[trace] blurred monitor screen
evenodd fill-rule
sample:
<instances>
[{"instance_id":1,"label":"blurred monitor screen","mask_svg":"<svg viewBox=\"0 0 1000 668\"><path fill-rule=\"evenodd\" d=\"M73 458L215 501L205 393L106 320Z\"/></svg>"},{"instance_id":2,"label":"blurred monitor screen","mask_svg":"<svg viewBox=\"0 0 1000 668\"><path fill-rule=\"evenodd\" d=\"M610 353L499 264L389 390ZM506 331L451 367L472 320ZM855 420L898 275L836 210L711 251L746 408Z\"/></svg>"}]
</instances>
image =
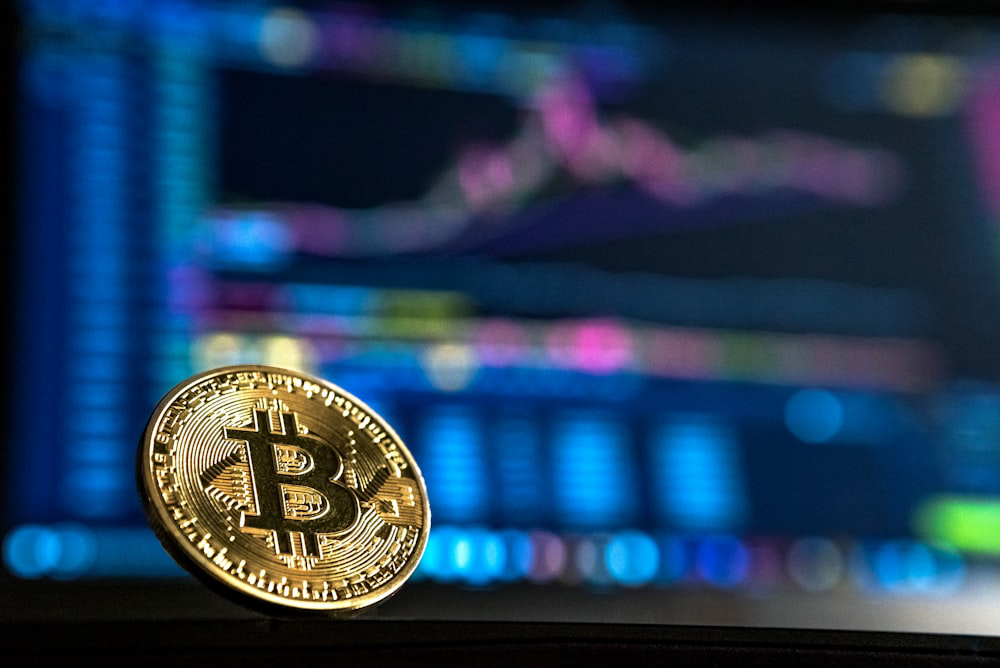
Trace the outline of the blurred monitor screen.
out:
<instances>
[{"instance_id":1,"label":"blurred monitor screen","mask_svg":"<svg viewBox=\"0 0 1000 668\"><path fill-rule=\"evenodd\" d=\"M903 613L934 603L974 612L980 626L954 628L956 617L886 619L884 626L1000 632L1000 25L986 17L876 13L830 16L765 12L645 13L612 4L598 10L375 5L32 0L20 4L17 61L17 205L14 370L19 380L4 456L3 566L21 580L183 577L144 522L134 485L135 445L153 406L169 388L197 371L228 364L269 364L313 372L360 396L393 424L422 464L435 524L417 579L429 597L473 589L515 619L528 599L630 595L647 621L672 621L658 602L682 595L730 602L798 600L802 625L850 624L851 612L828 618L808 611L833 601L886 601Z\"/></svg>"}]
</instances>

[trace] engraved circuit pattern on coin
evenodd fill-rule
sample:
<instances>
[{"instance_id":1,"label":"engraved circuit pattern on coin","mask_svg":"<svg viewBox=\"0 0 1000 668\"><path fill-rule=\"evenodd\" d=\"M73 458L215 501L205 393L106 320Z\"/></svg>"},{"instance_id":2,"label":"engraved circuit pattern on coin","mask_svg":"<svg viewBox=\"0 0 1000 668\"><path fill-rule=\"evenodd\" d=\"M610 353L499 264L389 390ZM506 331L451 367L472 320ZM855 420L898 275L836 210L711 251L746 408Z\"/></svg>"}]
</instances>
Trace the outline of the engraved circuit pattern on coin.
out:
<instances>
[{"instance_id":1,"label":"engraved circuit pattern on coin","mask_svg":"<svg viewBox=\"0 0 1000 668\"><path fill-rule=\"evenodd\" d=\"M255 607L282 606L348 616L393 594L413 572L427 542L430 514L424 482L410 453L391 427L361 401L331 383L297 372L258 366L220 368L194 377L172 389L154 410L139 447L138 482L148 518L162 543L180 564L224 593L242 592L241 601Z\"/></svg>"}]
</instances>

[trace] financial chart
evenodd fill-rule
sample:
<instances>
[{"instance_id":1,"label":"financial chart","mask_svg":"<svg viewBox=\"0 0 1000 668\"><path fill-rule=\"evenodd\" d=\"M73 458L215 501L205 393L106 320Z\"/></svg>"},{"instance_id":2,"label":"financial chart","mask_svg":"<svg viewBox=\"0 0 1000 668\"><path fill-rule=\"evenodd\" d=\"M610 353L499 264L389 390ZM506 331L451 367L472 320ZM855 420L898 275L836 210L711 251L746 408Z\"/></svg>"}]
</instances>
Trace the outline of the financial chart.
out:
<instances>
[{"instance_id":1,"label":"financial chart","mask_svg":"<svg viewBox=\"0 0 1000 668\"><path fill-rule=\"evenodd\" d=\"M134 488L135 443L158 397L194 372L229 364L269 364L321 375L362 398L394 425L425 474L435 524L415 579L447 585L717 591L757 597L791 590L819 595L960 597L996 572L1000 550L1000 121L1000 32L994 24L941 17L863 15L827 27L771 12L728 23L715 14L639 15L622 8L573 13L347 5L149 2L23 2L18 77L18 206L15 369L30 389L15 400L15 440L32 448L7 447L4 566L19 579L182 576L145 526Z\"/></svg>"}]
</instances>

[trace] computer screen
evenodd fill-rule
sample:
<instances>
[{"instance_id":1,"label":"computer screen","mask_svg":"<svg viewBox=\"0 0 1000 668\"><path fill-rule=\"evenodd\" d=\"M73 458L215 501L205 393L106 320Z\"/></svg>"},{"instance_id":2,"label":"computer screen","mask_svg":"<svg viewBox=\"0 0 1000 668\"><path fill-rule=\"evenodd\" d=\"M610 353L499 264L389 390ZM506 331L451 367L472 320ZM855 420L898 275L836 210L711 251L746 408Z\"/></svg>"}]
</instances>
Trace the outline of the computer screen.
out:
<instances>
[{"instance_id":1,"label":"computer screen","mask_svg":"<svg viewBox=\"0 0 1000 668\"><path fill-rule=\"evenodd\" d=\"M413 452L426 478L434 524L412 591L456 608L467 594L494 614L516 619L543 600L552 619L608 605L630 620L997 631L1000 625L1000 26L992 17L909 12L644 11L625 5L532 7L516 5L31 0L18 4L15 282L11 437L4 442L3 567L18 581L172 581L184 577L145 523L134 481L136 445L153 407L167 390L196 372L228 364L267 364L311 372L342 386L383 414ZM852 614L851 603L883 605L884 617ZM794 611L795 618L767 617L763 609Z\"/></svg>"}]
</instances>

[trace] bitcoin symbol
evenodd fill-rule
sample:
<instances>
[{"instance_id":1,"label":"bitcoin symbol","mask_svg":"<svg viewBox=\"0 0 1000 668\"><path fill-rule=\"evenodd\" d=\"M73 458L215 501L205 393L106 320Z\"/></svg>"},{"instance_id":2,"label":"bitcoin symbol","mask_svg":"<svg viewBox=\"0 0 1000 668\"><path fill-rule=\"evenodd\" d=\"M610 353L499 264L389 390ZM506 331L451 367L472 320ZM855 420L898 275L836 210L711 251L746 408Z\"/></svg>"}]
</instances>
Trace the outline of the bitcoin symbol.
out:
<instances>
[{"instance_id":1,"label":"bitcoin symbol","mask_svg":"<svg viewBox=\"0 0 1000 668\"><path fill-rule=\"evenodd\" d=\"M361 400L322 378L273 367L242 365L206 371L179 383L164 396L150 416L137 453L139 491L147 517L167 551L183 566L213 588L256 609L316 611L338 617L349 617L390 597L412 575L428 541L431 514L425 486L416 462L394 429Z\"/></svg>"},{"instance_id":2,"label":"bitcoin symbol","mask_svg":"<svg viewBox=\"0 0 1000 668\"><path fill-rule=\"evenodd\" d=\"M255 408L253 428L224 427L225 438L245 441L248 462L253 481L256 514L244 512L240 530L271 532L277 553L289 555L297 552L303 556L320 556L319 533L341 533L352 527L360 515L359 499L353 491L338 482L344 468L341 456L328 444L317 438L299 433L295 412L279 412L281 429L273 431L269 412Z\"/></svg>"}]
</instances>

